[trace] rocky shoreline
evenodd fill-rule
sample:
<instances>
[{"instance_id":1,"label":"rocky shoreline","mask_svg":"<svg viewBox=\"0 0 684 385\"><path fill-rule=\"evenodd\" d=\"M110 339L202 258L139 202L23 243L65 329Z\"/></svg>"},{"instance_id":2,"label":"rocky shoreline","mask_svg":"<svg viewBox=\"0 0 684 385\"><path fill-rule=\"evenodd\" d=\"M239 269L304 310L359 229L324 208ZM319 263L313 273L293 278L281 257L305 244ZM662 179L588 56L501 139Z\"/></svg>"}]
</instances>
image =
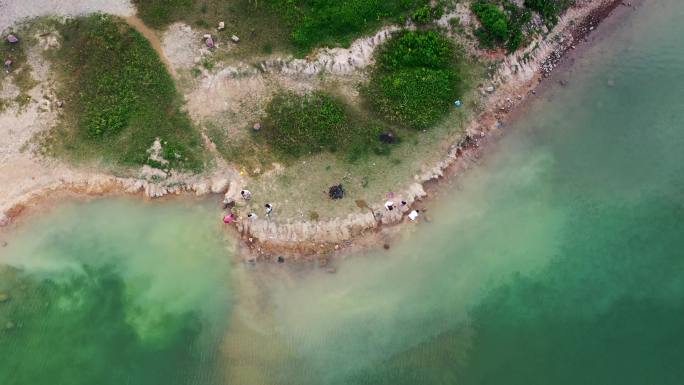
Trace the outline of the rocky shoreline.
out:
<instances>
[{"instance_id":1,"label":"rocky shoreline","mask_svg":"<svg viewBox=\"0 0 684 385\"><path fill-rule=\"evenodd\" d=\"M414 182L395 195L394 201L405 200L407 205L392 211L385 210L381 201L371 206L363 213L353 213L343 218L317 222L305 221L277 223L262 219L236 222L235 226L247 249L246 258L250 260L269 259L282 255L298 259L323 259L330 255L352 249L354 245L373 245L380 241L379 234L404 221L406 215L423 200L427 199L432 188L447 175L457 175L476 164L483 146L488 142L490 135L498 131L510 112L533 94L543 78L549 75L567 53L581 43L590 32L617 7L624 4L619 0L584 1L567 11L554 29L543 38L536 39L528 47L506 57L493 77L492 84L480 90L487 95L484 112L472 120L468 126L466 136L452 146L442 161L420 174L414 176ZM42 198L61 191L87 195L126 194L140 194L149 198L157 198L169 195L190 194L196 195L223 194L226 201L237 199L242 183L238 174L227 175L225 167L211 175L178 175L165 180L163 184L144 179L119 177L98 173L76 173L22 194L0 208L0 226L6 226L28 207L39 204Z\"/></svg>"},{"instance_id":2,"label":"rocky shoreline","mask_svg":"<svg viewBox=\"0 0 684 385\"><path fill-rule=\"evenodd\" d=\"M362 238L366 238L364 243L381 245L379 233L385 229L406 221L405 217L419 202L429 198L431 189L437 188L438 182L447 175L455 176L476 164L482 150L491 135L498 132L511 111L537 92L534 90L549 76L567 54L585 41L587 35L619 6L631 6L619 0L598 1L589 1L568 10L554 29L546 37L537 39L526 48L508 56L494 75L492 85L482 89L483 94L488 94L485 111L471 121L463 138L452 146L444 159L429 170L414 176L414 182L392 199L396 201L404 200L409 204L391 211L386 210L381 202L362 213L350 214L346 217L317 222L304 221L291 223L279 224L263 219L237 222L236 227L250 251L248 260L269 259L282 255L297 259L315 259L325 261L327 256L344 251ZM236 192L228 192L226 198L237 199Z\"/></svg>"}]
</instances>

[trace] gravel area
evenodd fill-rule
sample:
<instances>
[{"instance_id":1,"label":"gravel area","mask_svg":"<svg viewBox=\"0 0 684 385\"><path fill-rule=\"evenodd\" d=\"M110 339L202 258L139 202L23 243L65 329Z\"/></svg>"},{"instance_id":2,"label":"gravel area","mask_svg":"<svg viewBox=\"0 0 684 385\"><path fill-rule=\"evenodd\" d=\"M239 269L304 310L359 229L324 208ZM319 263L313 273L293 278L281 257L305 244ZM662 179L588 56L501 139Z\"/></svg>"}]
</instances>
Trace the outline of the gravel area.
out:
<instances>
[{"instance_id":1,"label":"gravel area","mask_svg":"<svg viewBox=\"0 0 684 385\"><path fill-rule=\"evenodd\" d=\"M84 14L100 12L113 14L121 16L129 16L135 14L135 9L129 0L0 0L0 31L3 31L14 24L23 20L41 16L53 15L64 16L72 16Z\"/></svg>"}]
</instances>

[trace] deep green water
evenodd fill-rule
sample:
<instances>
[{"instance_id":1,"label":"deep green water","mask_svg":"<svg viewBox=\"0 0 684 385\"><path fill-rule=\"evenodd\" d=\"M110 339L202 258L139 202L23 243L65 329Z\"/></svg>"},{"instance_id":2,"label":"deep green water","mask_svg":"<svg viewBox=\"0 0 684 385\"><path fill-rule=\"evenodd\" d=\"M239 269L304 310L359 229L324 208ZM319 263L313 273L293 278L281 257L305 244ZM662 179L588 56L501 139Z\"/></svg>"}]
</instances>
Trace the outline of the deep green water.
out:
<instances>
[{"instance_id":1,"label":"deep green water","mask_svg":"<svg viewBox=\"0 0 684 385\"><path fill-rule=\"evenodd\" d=\"M0 251L0 292L10 293L10 300L0 304L0 327L12 320L16 326L0 332L0 385L73 384L244 384L248 385L367 384L486 384L499 385L600 384L671 385L684 383L684 81L684 2L661 0L633 12L578 59L568 75L569 86L546 90L483 160L482 165L456 181L428 209L433 222L419 224L389 250L341 260L334 276L308 266L231 264L232 241L224 239L215 206L184 202L145 204L128 199L64 204L24 223Z\"/></svg>"}]
</instances>

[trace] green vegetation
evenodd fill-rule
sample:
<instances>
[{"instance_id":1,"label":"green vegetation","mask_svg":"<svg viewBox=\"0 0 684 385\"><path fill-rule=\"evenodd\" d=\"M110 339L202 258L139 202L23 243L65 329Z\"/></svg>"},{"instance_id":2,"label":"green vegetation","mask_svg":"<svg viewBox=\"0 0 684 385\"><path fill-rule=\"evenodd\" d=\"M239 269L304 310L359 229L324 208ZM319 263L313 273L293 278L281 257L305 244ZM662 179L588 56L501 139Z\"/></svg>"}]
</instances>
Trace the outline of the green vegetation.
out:
<instances>
[{"instance_id":1,"label":"green vegetation","mask_svg":"<svg viewBox=\"0 0 684 385\"><path fill-rule=\"evenodd\" d=\"M267 107L265 120L261 130L261 134L268 144L278 153L287 157L296 157L313 154L325 151L335 152L340 150L349 156L355 158L362 152L373 148L373 143L378 141L379 129L370 127L362 123L351 114L346 106L340 101L323 92L315 92L304 95L300 95L290 92L282 92L275 95Z\"/></svg>"},{"instance_id":2,"label":"green vegetation","mask_svg":"<svg viewBox=\"0 0 684 385\"><path fill-rule=\"evenodd\" d=\"M486 0L479 0L471 3L471 9L480 21L481 27L477 29L475 33L482 45L488 48L492 48L498 46L504 46L511 52L517 50L523 42L524 38L523 27L530 21L531 17L529 10L519 7L507 0L499 2L493 2Z\"/></svg>"},{"instance_id":3,"label":"green vegetation","mask_svg":"<svg viewBox=\"0 0 684 385\"><path fill-rule=\"evenodd\" d=\"M456 70L456 49L452 42L438 32L432 31L401 31L382 46L376 54L377 63L368 86L363 91L371 109L388 122L416 129L426 129L436 124L448 111L452 103L461 94L461 81Z\"/></svg>"},{"instance_id":4,"label":"green vegetation","mask_svg":"<svg viewBox=\"0 0 684 385\"><path fill-rule=\"evenodd\" d=\"M443 14L443 8L438 6L434 8L428 5L425 5L414 12L411 18L415 23L419 25L423 25L428 24L434 20L439 19Z\"/></svg>"},{"instance_id":5,"label":"green vegetation","mask_svg":"<svg viewBox=\"0 0 684 385\"><path fill-rule=\"evenodd\" d=\"M132 0L138 11L138 16L148 25L155 28L161 28L173 22L181 19L190 12L195 4L196 0Z\"/></svg>"},{"instance_id":6,"label":"green vegetation","mask_svg":"<svg viewBox=\"0 0 684 385\"><path fill-rule=\"evenodd\" d=\"M573 0L524 0L524 6L539 13L545 21L547 23L553 25L557 22L559 15L575 2Z\"/></svg>"},{"instance_id":7,"label":"green vegetation","mask_svg":"<svg viewBox=\"0 0 684 385\"><path fill-rule=\"evenodd\" d=\"M428 0L349 0L345 1L333 0L271 0L271 4L284 14L287 22L291 29L291 40L300 53L305 53L318 46L348 46L352 40L366 33L372 32L384 23L398 21L400 17L410 15L418 8L427 4Z\"/></svg>"},{"instance_id":8,"label":"green vegetation","mask_svg":"<svg viewBox=\"0 0 684 385\"><path fill-rule=\"evenodd\" d=\"M56 69L62 74L63 84L60 92L65 104L65 122L51 137L54 151L68 153L77 159L101 157L124 165L157 164L149 160L147 150L158 137L162 141L162 157L170 162L168 167L197 170L203 166L203 152L199 135L193 127L187 115L180 110L181 102L172 79L154 50L144 37L124 23L108 16L97 15L71 20L60 26L63 43L54 58Z\"/></svg>"},{"instance_id":9,"label":"green vegetation","mask_svg":"<svg viewBox=\"0 0 684 385\"><path fill-rule=\"evenodd\" d=\"M156 28L162 28L171 23L180 20L204 28L216 26L219 21L226 21L226 38L235 33L243 39L238 46L248 45L251 52L269 51L262 47L268 46L290 50L302 55L319 46L348 46L355 38L374 31L382 25L389 22L397 22L414 14L416 10L428 4L428 0L281 0L239 0L228 2L217 0L133 0L137 7L139 17L147 24ZM429 9L429 17L436 17L438 10Z\"/></svg>"}]
</instances>

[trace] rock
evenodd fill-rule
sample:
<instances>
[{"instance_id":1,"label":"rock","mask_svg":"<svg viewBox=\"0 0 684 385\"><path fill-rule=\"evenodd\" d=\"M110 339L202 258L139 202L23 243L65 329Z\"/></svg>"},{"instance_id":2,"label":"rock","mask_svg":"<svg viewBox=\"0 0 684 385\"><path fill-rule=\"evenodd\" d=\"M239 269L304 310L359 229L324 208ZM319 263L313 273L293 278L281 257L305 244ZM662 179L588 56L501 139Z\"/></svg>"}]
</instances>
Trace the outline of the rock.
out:
<instances>
[{"instance_id":1,"label":"rock","mask_svg":"<svg viewBox=\"0 0 684 385\"><path fill-rule=\"evenodd\" d=\"M213 39L210 37L206 39L206 46L209 48L214 48L215 45Z\"/></svg>"},{"instance_id":2,"label":"rock","mask_svg":"<svg viewBox=\"0 0 684 385\"><path fill-rule=\"evenodd\" d=\"M233 36L232 34L231 39L234 43L238 43L240 40L240 38L238 36L234 35Z\"/></svg>"},{"instance_id":3,"label":"rock","mask_svg":"<svg viewBox=\"0 0 684 385\"><path fill-rule=\"evenodd\" d=\"M225 193L229 187L229 183L228 179L224 178L218 178L213 180L212 181L211 188L211 192L216 194L221 193Z\"/></svg>"},{"instance_id":4,"label":"rock","mask_svg":"<svg viewBox=\"0 0 684 385\"><path fill-rule=\"evenodd\" d=\"M5 241L2 241L0 244L1 247L5 247L9 244Z\"/></svg>"},{"instance_id":5,"label":"rock","mask_svg":"<svg viewBox=\"0 0 684 385\"><path fill-rule=\"evenodd\" d=\"M209 186L205 183L204 182L200 182L193 185L192 188L197 196L206 195L210 190Z\"/></svg>"},{"instance_id":6,"label":"rock","mask_svg":"<svg viewBox=\"0 0 684 385\"><path fill-rule=\"evenodd\" d=\"M495 87L491 85L485 88L485 91L488 93L493 93L495 91Z\"/></svg>"},{"instance_id":7,"label":"rock","mask_svg":"<svg viewBox=\"0 0 684 385\"><path fill-rule=\"evenodd\" d=\"M218 30L221 31L225 29L225 22L222 21L218 23Z\"/></svg>"},{"instance_id":8,"label":"rock","mask_svg":"<svg viewBox=\"0 0 684 385\"><path fill-rule=\"evenodd\" d=\"M0 293L0 303L2 303L7 302L10 298L9 294L5 293Z\"/></svg>"},{"instance_id":9,"label":"rock","mask_svg":"<svg viewBox=\"0 0 684 385\"><path fill-rule=\"evenodd\" d=\"M12 44L15 44L19 42L19 39L14 35L13 34L9 34L7 37L7 41Z\"/></svg>"},{"instance_id":10,"label":"rock","mask_svg":"<svg viewBox=\"0 0 684 385\"><path fill-rule=\"evenodd\" d=\"M615 85L615 81L613 79L609 79L607 82L607 85L610 87L614 87Z\"/></svg>"},{"instance_id":11,"label":"rock","mask_svg":"<svg viewBox=\"0 0 684 385\"><path fill-rule=\"evenodd\" d=\"M5 328L6 330L10 330L14 328L15 327L15 323L11 321L7 321L6 325L5 323Z\"/></svg>"},{"instance_id":12,"label":"rock","mask_svg":"<svg viewBox=\"0 0 684 385\"><path fill-rule=\"evenodd\" d=\"M258 121L257 123L254 123L253 128L253 130L258 131L261 129L261 125Z\"/></svg>"},{"instance_id":13,"label":"rock","mask_svg":"<svg viewBox=\"0 0 684 385\"><path fill-rule=\"evenodd\" d=\"M58 108L62 108L64 106L64 102L60 100L61 101L57 101L57 104Z\"/></svg>"}]
</instances>

